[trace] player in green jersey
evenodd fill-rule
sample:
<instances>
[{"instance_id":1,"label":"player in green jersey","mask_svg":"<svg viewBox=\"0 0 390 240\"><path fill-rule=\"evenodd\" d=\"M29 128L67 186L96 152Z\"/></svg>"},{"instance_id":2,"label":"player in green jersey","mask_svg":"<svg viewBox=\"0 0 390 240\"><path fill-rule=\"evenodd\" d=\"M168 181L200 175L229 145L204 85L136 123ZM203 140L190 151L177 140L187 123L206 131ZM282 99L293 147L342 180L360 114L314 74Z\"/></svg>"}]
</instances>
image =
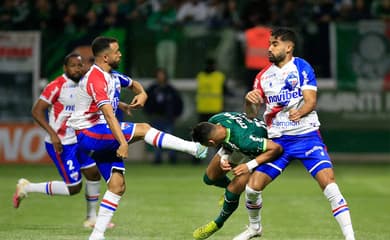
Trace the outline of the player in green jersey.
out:
<instances>
[{"instance_id":1,"label":"player in green jersey","mask_svg":"<svg viewBox=\"0 0 390 240\"><path fill-rule=\"evenodd\" d=\"M210 162L206 170L203 180L208 185L213 185L218 187L225 188L224 201L222 209L218 217L213 221L196 229L193 233L194 240L206 239L222 227L224 223L238 207L240 194L244 191L251 172L259 165L277 158L283 151L281 146L271 140L267 139L267 130L265 124L260 120L255 118L249 119L245 113L231 112L222 112L211 117L208 122L202 122L197 124L192 130L192 136L193 140L199 142L203 145L211 147L219 147L218 151ZM229 171L233 171L234 177L231 181L226 175Z\"/></svg>"}]
</instances>

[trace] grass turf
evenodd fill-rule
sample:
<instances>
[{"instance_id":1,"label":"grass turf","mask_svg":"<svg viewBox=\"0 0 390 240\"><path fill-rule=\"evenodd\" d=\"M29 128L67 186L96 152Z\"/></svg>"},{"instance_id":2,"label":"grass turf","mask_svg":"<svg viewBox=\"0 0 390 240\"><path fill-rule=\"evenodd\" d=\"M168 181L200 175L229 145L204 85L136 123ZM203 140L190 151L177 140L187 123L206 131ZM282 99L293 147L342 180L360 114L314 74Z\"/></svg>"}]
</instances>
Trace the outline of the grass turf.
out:
<instances>
[{"instance_id":1,"label":"grass turf","mask_svg":"<svg viewBox=\"0 0 390 240\"><path fill-rule=\"evenodd\" d=\"M113 220L117 225L115 229L107 230L106 235L107 240L183 240L192 239L192 230L214 219L219 212L218 201L224 191L220 189L204 185L202 181L205 165L197 166L180 164L176 166L165 165L153 166L149 164L127 163L126 181L127 189ZM41 194L33 193L23 201L19 209L12 209L12 197L17 179L23 177L35 182L60 179L53 166L30 165L26 166L1 165L0 172L0 238L4 240L26 239L53 240L87 239L90 231L82 227L85 211L84 191L77 195L69 197L56 196L52 197ZM285 172L263 192L263 240L282 239L307 240L326 239L330 240L343 239L341 232L330 211L330 206L317 185L299 163L290 165ZM357 239L384 240L390 239L390 231L387 225L390 221L390 164L336 164L335 169L337 182L349 204ZM242 196L240 206L226 223L224 227L208 239L214 240L230 239L244 229L247 222L247 216ZM105 190L105 186L102 182L102 194Z\"/></svg>"}]
</instances>

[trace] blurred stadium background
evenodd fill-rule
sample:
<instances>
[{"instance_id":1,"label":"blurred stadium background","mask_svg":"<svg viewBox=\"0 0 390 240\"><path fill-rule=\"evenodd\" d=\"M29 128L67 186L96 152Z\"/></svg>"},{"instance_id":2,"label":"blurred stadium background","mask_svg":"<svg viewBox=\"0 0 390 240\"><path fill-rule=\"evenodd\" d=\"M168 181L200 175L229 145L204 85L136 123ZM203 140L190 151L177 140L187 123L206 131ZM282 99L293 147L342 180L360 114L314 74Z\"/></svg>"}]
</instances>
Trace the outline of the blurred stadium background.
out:
<instances>
[{"instance_id":1,"label":"blurred stadium background","mask_svg":"<svg viewBox=\"0 0 390 240\"><path fill-rule=\"evenodd\" d=\"M225 111L241 111L245 92L245 72L243 50L240 40L244 30L250 27L248 16L252 9L266 16L267 25L292 27L300 34L299 45L295 55L309 60L316 72L319 86L318 109L322 125L321 132L335 163L339 183L350 203L358 239L390 239L390 234L386 225L389 221L388 215L390 151L390 0L200 0L212 16L194 26L178 23L176 31L177 57L175 72L171 82L179 89L184 99L184 112L178 121L176 134L188 140L190 127L197 122L195 106L196 74L203 69L206 57L215 57L219 69L226 73L228 86L235 94L225 98ZM120 41L123 56L120 70L138 80L146 87L152 82L156 65L155 51L158 38L156 32L148 26L148 19L164 4L170 4L177 12L188 0L89 0L83 1L61 0L1 0L0 5L0 176L1 183L0 192L0 234L2 239L79 239L87 236L89 231L81 229L81 222L69 223L65 215L78 219L83 210L82 195L53 201L46 197L33 196L24 203L21 209L13 211L10 201L17 179L22 176L39 181L59 178L46 153L43 140L45 132L32 122L30 111L43 86L62 73L62 59L70 51L79 51L88 62L91 56L90 43L98 35L114 36ZM130 146L127 180L129 189L114 220L118 222L118 228L111 233L114 239L124 239L123 236L135 236L131 239L188 239L193 229L209 220L217 213L217 201L221 191L203 185L201 179L207 160L200 166L190 166L191 157L180 153L178 166L152 166L153 154L142 142ZM339 231L317 186L294 163L291 169L268 191L270 200L265 213L267 232L263 239L334 239ZM227 239L238 232L246 222L246 213L242 207L213 239ZM132 118L124 119L136 122L149 120L142 110L137 110ZM305 217L312 217L309 229ZM123 100L130 99L130 95L124 92ZM288 198L297 195L308 201L300 202L298 197ZM330 216L316 219L322 213ZM302 215L299 209L304 208L307 212ZM138 226L145 226L141 233ZM322 200L325 204L316 204Z\"/></svg>"}]
</instances>

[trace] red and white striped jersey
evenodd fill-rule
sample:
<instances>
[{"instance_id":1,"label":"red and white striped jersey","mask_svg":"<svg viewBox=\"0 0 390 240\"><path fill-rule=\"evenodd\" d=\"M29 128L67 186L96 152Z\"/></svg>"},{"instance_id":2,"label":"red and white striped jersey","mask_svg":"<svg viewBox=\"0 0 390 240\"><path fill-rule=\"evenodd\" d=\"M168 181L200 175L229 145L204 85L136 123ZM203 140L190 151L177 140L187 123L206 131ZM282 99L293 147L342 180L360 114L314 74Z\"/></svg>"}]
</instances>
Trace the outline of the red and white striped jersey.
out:
<instances>
[{"instance_id":1,"label":"red and white striped jersey","mask_svg":"<svg viewBox=\"0 0 390 240\"><path fill-rule=\"evenodd\" d=\"M106 121L102 112L98 109L105 104L111 104L115 113L119 104L121 87L129 87L132 83L132 79L117 72L113 71L109 73L104 71L96 65L93 65L79 83L76 93L77 104L75 106L75 110L74 112L68 121L68 126L69 126L77 130L89 128L97 124L104 124Z\"/></svg>"},{"instance_id":2,"label":"red and white striped jersey","mask_svg":"<svg viewBox=\"0 0 390 240\"><path fill-rule=\"evenodd\" d=\"M273 64L270 65L262 70L256 77L253 88L260 90L261 94L265 101L266 105L266 109L264 113L264 120L268 128L268 134L270 138L279 137L283 135L298 135L307 133L318 129L320 125L316 111L313 111L303 117L299 121L295 122L289 120L289 110L300 108L304 102L302 91L308 89L317 91L317 85L315 75L311 66L305 60L295 57L281 68Z\"/></svg>"},{"instance_id":3,"label":"red and white striped jersey","mask_svg":"<svg viewBox=\"0 0 390 240\"><path fill-rule=\"evenodd\" d=\"M63 74L51 82L45 87L40 96L40 99L46 102L51 105L48 112L49 122L50 126L55 130L58 136L61 140L61 143L65 145L68 144L72 144L77 142L76 136L74 130L66 126L66 122L71 115L75 108L76 97L75 94L75 90L77 86L77 83L70 79L64 74ZM44 141L51 143L50 137L47 135Z\"/></svg>"}]
</instances>

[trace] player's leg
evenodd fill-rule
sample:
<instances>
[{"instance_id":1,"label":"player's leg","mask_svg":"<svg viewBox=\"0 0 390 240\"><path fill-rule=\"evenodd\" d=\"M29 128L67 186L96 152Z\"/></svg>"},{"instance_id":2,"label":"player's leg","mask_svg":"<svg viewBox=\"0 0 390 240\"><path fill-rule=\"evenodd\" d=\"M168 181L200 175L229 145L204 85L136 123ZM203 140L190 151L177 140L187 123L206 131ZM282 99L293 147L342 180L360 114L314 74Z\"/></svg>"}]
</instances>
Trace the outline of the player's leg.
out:
<instances>
[{"instance_id":1,"label":"player's leg","mask_svg":"<svg viewBox=\"0 0 390 240\"><path fill-rule=\"evenodd\" d=\"M15 208L19 207L20 203L28 194L33 192L38 193L49 195L63 195L67 196L76 194L80 192L82 186L81 179L81 173L79 164L76 158L76 144L66 145L63 146L63 152L60 154L56 153L52 144L46 143L46 147L48 155L50 156L63 180L64 181L50 181L35 183L23 178L19 179L17 184L15 193L13 197L13 204Z\"/></svg>"},{"instance_id":2,"label":"player's leg","mask_svg":"<svg viewBox=\"0 0 390 240\"><path fill-rule=\"evenodd\" d=\"M106 230L109 226L112 218L119 204L121 198L125 191L124 165L122 161L118 160L114 162L100 162L97 159L99 170L107 183L107 189L101 201L93 231L92 232L88 240L99 240L104 239L104 234Z\"/></svg>"},{"instance_id":3,"label":"player's leg","mask_svg":"<svg viewBox=\"0 0 390 240\"><path fill-rule=\"evenodd\" d=\"M203 146L198 143L192 141L188 141L151 127L148 123L137 123L135 125L135 129L133 141L136 141L142 139L147 143L157 148L162 149L167 149L179 151L187 153L192 155L198 158L205 158L207 155L207 147Z\"/></svg>"},{"instance_id":4,"label":"player's leg","mask_svg":"<svg viewBox=\"0 0 390 240\"><path fill-rule=\"evenodd\" d=\"M334 179L334 173L332 168L326 168L319 171L315 176L316 179L322 189L325 196L330 203L333 215L340 227L346 240L355 240L354 233L349 208L346 200L343 196L337 184Z\"/></svg>"},{"instance_id":5,"label":"player's leg","mask_svg":"<svg viewBox=\"0 0 390 240\"><path fill-rule=\"evenodd\" d=\"M330 203L334 217L338 223L346 239L350 240L354 240L354 233L351 220L349 208L345 199L341 193L335 181L333 166L329 156L326 150L326 148L317 132L311 135L307 142L305 140L305 148L301 156L297 156L301 161L309 173L316 179L324 194Z\"/></svg>"},{"instance_id":6,"label":"player's leg","mask_svg":"<svg viewBox=\"0 0 390 240\"><path fill-rule=\"evenodd\" d=\"M218 186L216 187L226 188L229 184L231 181L227 175L226 175L228 171L225 171L221 169L220 164L221 158L223 154L223 149L221 148L214 156L210 161L206 169L206 171L203 177L203 180L205 184L209 185Z\"/></svg>"},{"instance_id":7,"label":"player's leg","mask_svg":"<svg viewBox=\"0 0 390 240\"><path fill-rule=\"evenodd\" d=\"M268 184L270 184L275 178L279 176L282 172L289 164L288 155L286 151L285 151L280 158L270 163L266 163L258 166L251 175L245 190L246 203L246 207L248 214L249 220L249 224L246 230L234 237L234 240L247 240L257 236L261 236L262 232L261 218L262 200L262 192Z\"/></svg>"}]
</instances>

